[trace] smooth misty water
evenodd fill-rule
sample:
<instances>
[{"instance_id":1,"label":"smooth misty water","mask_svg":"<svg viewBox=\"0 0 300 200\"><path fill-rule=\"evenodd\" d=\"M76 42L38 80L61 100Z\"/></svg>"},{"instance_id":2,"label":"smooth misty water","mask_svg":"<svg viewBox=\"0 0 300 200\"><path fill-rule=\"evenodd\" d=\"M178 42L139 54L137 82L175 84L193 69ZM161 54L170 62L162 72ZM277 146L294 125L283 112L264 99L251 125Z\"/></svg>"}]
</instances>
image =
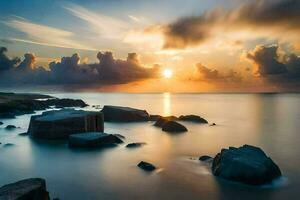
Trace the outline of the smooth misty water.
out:
<instances>
[{"instance_id":1,"label":"smooth misty water","mask_svg":"<svg viewBox=\"0 0 300 200\"><path fill-rule=\"evenodd\" d=\"M128 106L146 109L149 113L165 115L199 114L218 126L199 125L191 123L183 123L190 129L188 133L174 136L163 132L149 123L105 123L105 129L106 133L118 133L126 136L125 144L116 147L103 150L70 150L65 143L48 143L34 141L27 137L17 135L27 130L30 115L25 115L12 120L2 120L5 124L0 127L0 143L14 143L16 146L6 147L0 146L0 185L31 177L45 177L52 198L57 197L61 199L222 199L297 199L300 188L300 101L300 95L296 94L171 94L107 94L85 93L73 93L71 94L52 94L58 97L80 98L92 105L103 105L107 104ZM205 154L214 156L222 147L243 145L247 143L262 147L280 167L284 175L283 179L271 186L256 188L225 182L213 177L207 165L198 161L198 157ZM146 173L135 166L142 160L151 162L161 168L153 173ZM130 142L144 142L148 144L139 149L126 149L125 145ZM8 124L12 124L22 127L12 131L8 131L3 128Z\"/></svg>"}]
</instances>

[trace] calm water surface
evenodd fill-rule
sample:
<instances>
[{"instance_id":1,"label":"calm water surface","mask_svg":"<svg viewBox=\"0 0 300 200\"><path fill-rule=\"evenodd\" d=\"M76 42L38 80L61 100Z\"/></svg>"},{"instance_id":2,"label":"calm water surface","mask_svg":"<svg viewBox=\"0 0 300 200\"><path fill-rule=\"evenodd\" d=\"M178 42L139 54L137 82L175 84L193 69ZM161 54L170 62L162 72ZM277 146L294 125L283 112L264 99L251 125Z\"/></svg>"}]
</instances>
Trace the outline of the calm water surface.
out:
<instances>
[{"instance_id":1,"label":"calm water surface","mask_svg":"<svg viewBox=\"0 0 300 200\"><path fill-rule=\"evenodd\" d=\"M44 177L47 181L47 186L52 198L57 197L61 199L207 199L277 199L297 199L300 188L300 108L300 95L296 94L163 94L111 94L89 93L67 93L63 94L51 94L58 97L79 98L91 105L117 105L128 106L145 109L152 114L170 115L197 114L202 116L211 122L215 122L218 126L199 125L191 123L184 123L189 130L186 134L176 135L170 135L153 126L152 123L105 123L105 133L117 133L126 136L125 144L116 147L103 150L70 150L64 142L49 143L33 141L29 137L19 136L18 133L25 132L28 126L30 115L24 115L12 120L1 120L5 123L0 128L0 174L0 185L31 177ZM259 145L280 167L284 175L283 179L272 185L258 188L225 182L213 177L207 165L198 161L198 157L202 155L209 155L213 156L222 148L230 146L239 146L245 144ZM151 162L160 168L155 173L146 173L135 166L141 160ZM126 149L125 145L130 142L144 142L148 144L139 149ZM13 124L21 128L9 132L3 128L8 124ZM3 147L3 143L13 143L15 146Z\"/></svg>"}]
</instances>

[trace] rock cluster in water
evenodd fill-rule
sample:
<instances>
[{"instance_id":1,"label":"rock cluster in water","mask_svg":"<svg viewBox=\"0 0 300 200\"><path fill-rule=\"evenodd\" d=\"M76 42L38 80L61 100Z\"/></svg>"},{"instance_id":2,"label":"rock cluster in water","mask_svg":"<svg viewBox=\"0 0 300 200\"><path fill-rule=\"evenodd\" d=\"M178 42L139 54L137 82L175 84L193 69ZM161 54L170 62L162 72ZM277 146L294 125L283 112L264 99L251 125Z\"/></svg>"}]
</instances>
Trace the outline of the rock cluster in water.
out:
<instances>
[{"instance_id":1,"label":"rock cluster in water","mask_svg":"<svg viewBox=\"0 0 300 200\"><path fill-rule=\"evenodd\" d=\"M47 139L66 139L69 135L78 133L91 132L104 132L104 127L103 114L100 112L95 112L79 110L69 109L64 109L60 110L48 111L42 113L41 115L35 115L31 117L30 124L28 130L29 135L34 138Z\"/></svg>"},{"instance_id":2,"label":"rock cluster in water","mask_svg":"<svg viewBox=\"0 0 300 200\"><path fill-rule=\"evenodd\" d=\"M220 153L217 154L213 160L212 171L214 175L228 180L235 181L247 184L256 185L260 185L268 183L277 178L281 176L281 172L278 166L273 162L271 158L266 155L260 148L248 145L243 146L238 148L233 147L229 147L229 149L222 149Z\"/></svg>"},{"instance_id":3,"label":"rock cluster in water","mask_svg":"<svg viewBox=\"0 0 300 200\"><path fill-rule=\"evenodd\" d=\"M46 188L46 182L44 179L38 178L30 178L32 179L27 179L23 180L13 183L5 185L0 188L0 199L7 200L48 200L50 199L49 194Z\"/></svg>"}]
</instances>

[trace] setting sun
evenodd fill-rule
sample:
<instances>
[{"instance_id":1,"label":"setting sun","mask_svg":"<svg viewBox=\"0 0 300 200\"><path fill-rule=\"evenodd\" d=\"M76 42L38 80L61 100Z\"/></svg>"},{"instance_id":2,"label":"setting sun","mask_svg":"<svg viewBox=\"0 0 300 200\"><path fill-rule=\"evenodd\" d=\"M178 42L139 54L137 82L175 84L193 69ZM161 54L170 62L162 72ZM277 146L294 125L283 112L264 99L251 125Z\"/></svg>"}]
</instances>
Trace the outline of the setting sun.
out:
<instances>
[{"instance_id":1,"label":"setting sun","mask_svg":"<svg viewBox=\"0 0 300 200\"><path fill-rule=\"evenodd\" d=\"M169 79L170 78L173 76L173 71L170 69L166 69L163 71L163 75L164 77Z\"/></svg>"}]
</instances>

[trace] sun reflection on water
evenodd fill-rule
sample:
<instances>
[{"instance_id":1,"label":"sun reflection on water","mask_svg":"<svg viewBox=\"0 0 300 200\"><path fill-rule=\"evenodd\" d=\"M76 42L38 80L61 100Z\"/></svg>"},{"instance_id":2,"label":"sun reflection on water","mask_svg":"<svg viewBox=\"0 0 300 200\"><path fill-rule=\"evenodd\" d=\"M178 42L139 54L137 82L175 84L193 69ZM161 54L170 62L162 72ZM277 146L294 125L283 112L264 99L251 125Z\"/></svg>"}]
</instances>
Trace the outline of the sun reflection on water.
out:
<instances>
[{"instance_id":1,"label":"sun reflection on water","mask_svg":"<svg viewBox=\"0 0 300 200\"><path fill-rule=\"evenodd\" d=\"M170 93L166 92L167 93L163 93L163 109L164 113L163 111L164 116L168 116L171 115L171 104L170 97Z\"/></svg>"}]
</instances>

